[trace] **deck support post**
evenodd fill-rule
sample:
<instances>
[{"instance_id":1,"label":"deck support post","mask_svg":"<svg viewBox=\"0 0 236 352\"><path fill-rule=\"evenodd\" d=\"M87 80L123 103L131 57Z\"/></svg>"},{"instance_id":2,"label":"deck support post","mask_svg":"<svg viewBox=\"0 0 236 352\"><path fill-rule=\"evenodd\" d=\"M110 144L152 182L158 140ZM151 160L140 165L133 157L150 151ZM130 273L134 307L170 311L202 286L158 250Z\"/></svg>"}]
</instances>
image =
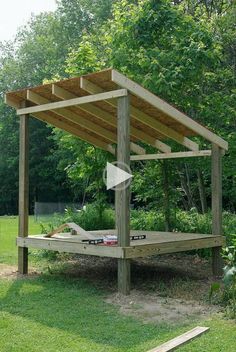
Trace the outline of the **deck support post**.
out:
<instances>
[{"instance_id":1,"label":"deck support post","mask_svg":"<svg viewBox=\"0 0 236 352\"><path fill-rule=\"evenodd\" d=\"M20 115L19 152L19 229L18 233L19 237L28 237L28 226L29 204L29 115ZM18 270L20 274L28 274L28 248L18 247ZM25 102L23 107L25 107L26 103Z\"/></svg>"},{"instance_id":2,"label":"deck support post","mask_svg":"<svg viewBox=\"0 0 236 352\"><path fill-rule=\"evenodd\" d=\"M222 149L218 146L212 143L212 203L212 235L223 235L222 218ZM221 255L221 251L222 247L213 247L212 250L212 265L213 275L217 276L221 276L223 272L223 261Z\"/></svg>"},{"instance_id":3,"label":"deck support post","mask_svg":"<svg viewBox=\"0 0 236 352\"><path fill-rule=\"evenodd\" d=\"M117 157L118 167L127 171L123 166L123 163L130 167L130 103L129 96L126 96L118 98L117 115ZM130 247L130 186L125 183L116 186L116 193L115 197L116 201L116 221L118 237L118 245L121 247ZM123 294L128 295L130 291L130 259L118 259L118 291Z\"/></svg>"}]
</instances>

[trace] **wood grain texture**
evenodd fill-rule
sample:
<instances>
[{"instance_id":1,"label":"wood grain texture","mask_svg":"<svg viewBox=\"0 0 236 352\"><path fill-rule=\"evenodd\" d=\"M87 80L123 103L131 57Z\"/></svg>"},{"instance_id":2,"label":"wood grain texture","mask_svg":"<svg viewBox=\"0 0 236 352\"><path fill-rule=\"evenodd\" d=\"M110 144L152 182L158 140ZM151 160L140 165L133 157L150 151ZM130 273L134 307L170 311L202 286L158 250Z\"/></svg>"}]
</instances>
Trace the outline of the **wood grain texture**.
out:
<instances>
[{"instance_id":1,"label":"wood grain texture","mask_svg":"<svg viewBox=\"0 0 236 352\"><path fill-rule=\"evenodd\" d=\"M178 122L184 125L191 130L194 131L197 135L201 136L211 142L226 150L228 149L228 143L218 136L186 115L155 95L146 89L142 87L128 78L117 71L112 69L112 81L118 85L128 90L132 93L148 102L149 103L154 106L163 113L171 117Z\"/></svg>"},{"instance_id":2,"label":"wood grain texture","mask_svg":"<svg viewBox=\"0 0 236 352\"><path fill-rule=\"evenodd\" d=\"M168 352L172 351L181 346L189 342L195 338L198 337L204 333L205 333L210 329L207 327L196 327L191 330L167 342L153 349L148 351L149 352Z\"/></svg>"},{"instance_id":3,"label":"wood grain texture","mask_svg":"<svg viewBox=\"0 0 236 352\"><path fill-rule=\"evenodd\" d=\"M132 155L130 158L131 161L149 160L168 159L181 158L198 157L211 156L211 150L204 150L200 151L196 151L182 152L177 152L158 154L153 154L137 155Z\"/></svg>"},{"instance_id":4,"label":"wood grain texture","mask_svg":"<svg viewBox=\"0 0 236 352\"><path fill-rule=\"evenodd\" d=\"M117 120L118 125L117 132L117 158L118 164L120 168L125 170L123 164L130 166L130 101L129 96L125 97L118 98L117 115ZM118 246L125 247L130 245L130 186L126 186L126 188L125 184L121 185L115 190L116 194L116 219L118 238ZM123 294L127 295L130 291L130 264L129 260L122 260L118 260L118 290Z\"/></svg>"},{"instance_id":5,"label":"wood grain texture","mask_svg":"<svg viewBox=\"0 0 236 352\"><path fill-rule=\"evenodd\" d=\"M212 235L223 235L222 217L222 149L218 146L216 144L212 144ZM212 249L212 268L214 276L221 276L223 273L223 261L221 255L221 247Z\"/></svg>"},{"instance_id":6,"label":"wood grain texture","mask_svg":"<svg viewBox=\"0 0 236 352\"><path fill-rule=\"evenodd\" d=\"M68 107L72 107L77 105L104 100L107 99L112 99L124 96L128 95L127 94L127 90L125 89L120 89L112 91L98 94L75 98L76 99L70 99L65 101L53 102L48 104L44 104L32 107L23 108L17 110L17 115L28 114L30 114L36 112L41 112L55 109L59 109Z\"/></svg>"},{"instance_id":7,"label":"wood grain texture","mask_svg":"<svg viewBox=\"0 0 236 352\"><path fill-rule=\"evenodd\" d=\"M19 231L18 233L19 237L28 237L28 226L29 204L29 115L21 115L20 117L19 150ZM22 274L28 274L28 253L27 249L19 247L18 250L18 271ZM22 107L26 107L26 103L22 103Z\"/></svg>"}]
</instances>

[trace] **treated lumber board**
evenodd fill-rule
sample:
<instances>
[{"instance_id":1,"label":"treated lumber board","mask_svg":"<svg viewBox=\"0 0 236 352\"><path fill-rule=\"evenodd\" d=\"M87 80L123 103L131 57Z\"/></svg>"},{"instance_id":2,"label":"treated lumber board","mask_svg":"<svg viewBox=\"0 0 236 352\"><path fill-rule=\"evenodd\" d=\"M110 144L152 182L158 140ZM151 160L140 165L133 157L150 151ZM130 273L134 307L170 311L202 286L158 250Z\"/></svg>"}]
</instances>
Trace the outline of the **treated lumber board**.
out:
<instances>
[{"instance_id":1,"label":"treated lumber board","mask_svg":"<svg viewBox=\"0 0 236 352\"><path fill-rule=\"evenodd\" d=\"M228 143L220 137L215 134L189 117L172 106L149 91L123 75L117 71L113 69L112 72L112 81L118 85L128 90L135 95L149 103L165 114L171 117L178 122L182 124L200 136L217 145L223 149L228 150Z\"/></svg>"},{"instance_id":2,"label":"treated lumber board","mask_svg":"<svg viewBox=\"0 0 236 352\"><path fill-rule=\"evenodd\" d=\"M198 157L211 156L211 150L201 150L203 151L199 151L193 152L195 151L181 152L177 152L158 154L153 154L137 155L132 155L130 158L131 161L149 160L168 159L179 158Z\"/></svg>"},{"instance_id":3,"label":"treated lumber board","mask_svg":"<svg viewBox=\"0 0 236 352\"><path fill-rule=\"evenodd\" d=\"M216 144L212 144L212 203L212 235L219 235L223 233L222 218L222 151L220 147ZM212 249L212 269L214 275L219 276L223 274L223 260L221 256L221 247Z\"/></svg>"},{"instance_id":4,"label":"treated lumber board","mask_svg":"<svg viewBox=\"0 0 236 352\"><path fill-rule=\"evenodd\" d=\"M61 99L65 100L70 99L74 99L78 97L74 94L54 84L52 86L52 94L56 96ZM92 104L86 104L81 106L80 105L80 109L86 111L84 112L88 112L97 118L102 120L103 122L104 120L104 114L105 112L101 109L97 107ZM130 149L137 154L146 154L146 153L145 149L132 142L130 145ZM116 143L117 141L117 136L114 132L112 142ZM108 121L105 122L110 122L110 118L114 119L112 115L108 114ZM91 130L95 130L96 134L97 132L96 127ZM115 126L112 127L117 127L117 123L114 123Z\"/></svg>"},{"instance_id":5,"label":"treated lumber board","mask_svg":"<svg viewBox=\"0 0 236 352\"><path fill-rule=\"evenodd\" d=\"M168 352L172 351L181 346L189 342L195 338L198 337L204 333L207 333L205 332L209 331L209 327L201 327L197 326L191 330L167 342L153 349L148 351L149 352Z\"/></svg>"},{"instance_id":6,"label":"treated lumber board","mask_svg":"<svg viewBox=\"0 0 236 352\"><path fill-rule=\"evenodd\" d=\"M125 89L120 89L116 90L103 93L80 97L74 99L70 99L65 101L54 102L52 103L39 105L37 106L20 109L17 110L17 115L26 114L31 114L37 112L41 112L55 109L59 109L69 107L76 106L82 104L99 101L108 99L112 99L120 97L127 96L127 90Z\"/></svg>"},{"instance_id":7,"label":"treated lumber board","mask_svg":"<svg viewBox=\"0 0 236 352\"><path fill-rule=\"evenodd\" d=\"M155 147L161 151L165 153L167 152L171 152L171 147L169 146L165 143L153 137L149 136L147 140L147 135L142 131L135 128L131 126L130 130L131 134L132 135L146 142ZM82 77L81 76L80 83L80 87L84 90L92 94L105 92L104 91L101 87L100 87ZM136 115L139 115L139 110L131 106L130 109L131 117L135 118L136 120ZM117 102L113 100L106 100L105 102L113 107L117 108ZM145 114L141 120L144 124L148 125L148 123L145 123L146 119L146 118L150 118L149 116Z\"/></svg>"},{"instance_id":8,"label":"treated lumber board","mask_svg":"<svg viewBox=\"0 0 236 352\"><path fill-rule=\"evenodd\" d=\"M49 238L56 234L61 232L66 228L68 228L74 230L79 234L89 239L96 239L96 236L95 236L89 232L84 230L84 229L77 224L72 222L68 223L63 224L57 228L50 232L44 237Z\"/></svg>"},{"instance_id":9,"label":"treated lumber board","mask_svg":"<svg viewBox=\"0 0 236 352\"><path fill-rule=\"evenodd\" d=\"M153 118L147 114L132 106L131 105L130 111L132 117L141 122L149 127L151 127L156 131L160 133L164 136L172 139L189 149L195 151L199 150L198 144L192 141L188 138L175 131L162 123ZM87 80L82 77L80 81L81 81L81 88L91 93L97 93L103 91L100 87ZM156 140L156 147L162 151L168 153L172 151L167 149L171 148L165 144L163 146L163 142ZM109 105L117 107L117 103L112 100L106 101Z\"/></svg>"},{"instance_id":10,"label":"treated lumber board","mask_svg":"<svg viewBox=\"0 0 236 352\"><path fill-rule=\"evenodd\" d=\"M79 129L77 125L72 123L68 124L66 120L63 117L59 116L54 117L47 114L47 113L42 112L40 113L33 113L32 116L44 122L48 123L69 133L101 149L109 152L114 155L115 155L115 150L112 145L106 143L98 138L93 137L93 136L86 132Z\"/></svg>"},{"instance_id":11,"label":"treated lumber board","mask_svg":"<svg viewBox=\"0 0 236 352\"><path fill-rule=\"evenodd\" d=\"M20 118L19 144L19 229L18 236L23 238L28 236L28 227L29 205L29 115L21 115ZM19 246L18 251L18 271L22 274L28 274L28 250ZM22 102L22 107L26 107L26 102Z\"/></svg>"},{"instance_id":12,"label":"treated lumber board","mask_svg":"<svg viewBox=\"0 0 236 352\"><path fill-rule=\"evenodd\" d=\"M172 241L159 243L155 243L145 244L145 239L143 244L135 244L129 247L123 248L124 252L124 258L134 258L145 257L160 254L176 253L179 252L192 250L196 249L207 248L217 247L221 246L225 244L225 238L222 236L217 236L215 237L197 239L185 240L176 241L178 240Z\"/></svg>"},{"instance_id":13,"label":"treated lumber board","mask_svg":"<svg viewBox=\"0 0 236 352\"><path fill-rule=\"evenodd\" d=\"M129 166L130 164L130 96L118 98L117 113L118 126L117 129L117 161L121 163L120 168L122 168L122 164ZM116 221L118 238L118 246L125 247L130 245L130 195L131 197L130 188L130 184L129 186L115 189L116 196L115 194ZM128 295L130 292L130 261L125 259L118 259L118 289L121 294Z\"/></svg>"},{"instance_id":14,"label":"treated lumber board","mask_svg":"<svg viewBox=\"0 0 236 352\"><path fill-rule=\"evenodd\" d=\"M81 126L92 132L109 140L110 142L115 143L117 138L115 133L110 131L83 117L78 114L72 111L64 108L56 110L52 109L51 111ZM47 104L51 101L29 90L27 90L27 100L37 104Z\"/></svg>"},{"instance_id":15,"label":"treated lumber board","mask_svg":"<svg viewBox=\"0 0 236 352\"><path fill-rule=\"evenodd\" d=\"M51 238L46 238L42 236L41 238L34 236L30 236L26 238L17 237L17 245L21 247L30 248L40 249L44 249L62 252L75 253L89 255L106 257L121 258L123 257L123 252L122 248L113 246L101 246L89 244L75 242L62 240Z\"/></svg>"},{"instance_id":16,"label":"treated lumber board","mask_svg":"<svg viewBox=\"0 0 236 352\"><path fill-rule=\"evenodd\" d=\"M16 100L9 96L7 95L9 94L5 94L4 97L4 103L16 109L20 108L21 107L21 103L20 105L19 101Z\"/></svg>"}]
</instances>

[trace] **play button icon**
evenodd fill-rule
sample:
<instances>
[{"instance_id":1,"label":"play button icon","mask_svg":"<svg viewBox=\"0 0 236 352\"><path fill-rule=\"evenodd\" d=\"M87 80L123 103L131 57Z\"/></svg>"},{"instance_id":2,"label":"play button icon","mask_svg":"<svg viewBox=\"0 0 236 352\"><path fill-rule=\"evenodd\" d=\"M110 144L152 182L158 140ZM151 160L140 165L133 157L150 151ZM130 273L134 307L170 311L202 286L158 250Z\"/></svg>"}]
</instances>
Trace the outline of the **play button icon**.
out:
<instances>
[{"instance_id":1,"label":"play button icon","mask_svg":"<svg viewBox=\"0 0 236 352\"><path fill-rule=\"evenodd\" d=\"M104 180L106 184L107 188L107 190L112 189L117 189L117 187L120 189L124 189L130 185L131 180L133 176L129 167L129 166L123 163L118 162L112 163L107 162L106 168L104 174Z\"/></svg>"}]
</instances>

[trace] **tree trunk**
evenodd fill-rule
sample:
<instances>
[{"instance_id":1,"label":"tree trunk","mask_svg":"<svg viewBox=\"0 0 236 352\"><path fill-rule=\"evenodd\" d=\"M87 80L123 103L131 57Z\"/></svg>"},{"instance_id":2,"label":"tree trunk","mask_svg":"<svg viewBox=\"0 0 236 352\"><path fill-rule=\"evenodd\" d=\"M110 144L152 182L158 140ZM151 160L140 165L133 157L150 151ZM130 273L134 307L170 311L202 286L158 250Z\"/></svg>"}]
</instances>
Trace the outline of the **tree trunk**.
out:
<instances>
[{"instance_id":1,"label":"tree trunk","mask_svg":"<svg viewBox=\"0 0 236 352\"><path fill-rule=\"evenodd\" d=\"M165 225L165 230L166 232L170 232L171 230L171 222L170 203L170 199L169 178L168 167L168 163L167 161L163 161L162 166L163 181L164 199L164 207Z\"/></svg>"},{"instance_id":2,"label":"tree trunk","mask_svg":"<svg viewBox=\"0 0 236 352\"><path fill-rule=\"evenodd\" d=\"M203 173L202 172L200 169L197 169L197 173L198 183L199 192L201 204L201 209L203 214L207 213L207 204L205 188L203 177Z\"/></svg>"}]
</instances>

